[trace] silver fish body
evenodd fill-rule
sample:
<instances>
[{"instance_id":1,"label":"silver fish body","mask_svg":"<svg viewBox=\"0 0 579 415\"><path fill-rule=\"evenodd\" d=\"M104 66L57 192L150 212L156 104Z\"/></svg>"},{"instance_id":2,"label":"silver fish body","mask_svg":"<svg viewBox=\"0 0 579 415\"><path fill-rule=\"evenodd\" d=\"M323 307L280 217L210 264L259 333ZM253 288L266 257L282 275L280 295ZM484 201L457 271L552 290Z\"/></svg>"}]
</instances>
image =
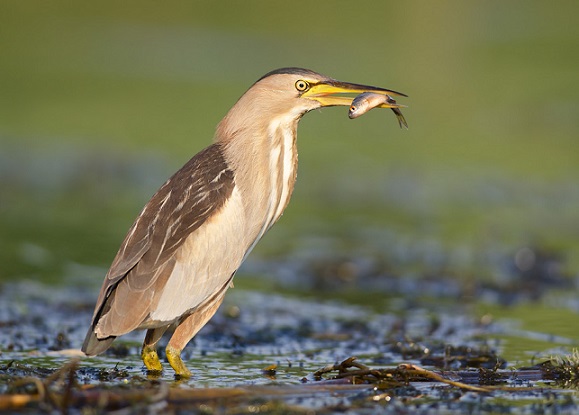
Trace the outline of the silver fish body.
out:
<instances>
[{"instance_id":1,"label":"silver fish body","mask_svg":"<svg viewBox=\"0 0 579 415\"><path fill-rule=\"evenodd\" d=\"M398 120L400 127L404 127L408 128L408 125L395 100L390 95L368 92L359 95L354 99L349 109L348 115L350 119L356 118L366 113L374 108L379 107L391 108Z\"/></svg>"},{"instance_id":2,"label":"silver fish body","mask_svg":"<svg viewBox=\"0 0 579 415\"><path fill-rule=\"evenodd\" d=\"M348 115L350 119L356 118L364 114L374 108L382 104L386 103L392 98L387 95L374 93L362 93L355 98L350 106Z\"/></svg>"}]
</instances>

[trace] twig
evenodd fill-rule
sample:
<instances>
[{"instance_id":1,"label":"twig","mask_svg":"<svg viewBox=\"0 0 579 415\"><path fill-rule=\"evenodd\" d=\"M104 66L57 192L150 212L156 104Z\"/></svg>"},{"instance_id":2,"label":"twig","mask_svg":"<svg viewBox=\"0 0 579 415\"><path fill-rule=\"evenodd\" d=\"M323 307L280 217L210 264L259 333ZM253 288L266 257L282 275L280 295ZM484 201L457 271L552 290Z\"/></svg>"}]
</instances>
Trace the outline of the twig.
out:
<instances>
[{"instance_id":1,"label":"twig","mask_svg":"<svg viewBox=\"0 0 579 415\"><path fill-rule=\"evenodd\" d=\"M425 369L415 365L409 364L402 364L398 366L398 369L403 370L405 373L419 375L440 382L462 389L478 392L491 392L494 388L479 386L475 386L456 381L453 381L442 376L434 372Z\"/></svg>"}]
</instances>

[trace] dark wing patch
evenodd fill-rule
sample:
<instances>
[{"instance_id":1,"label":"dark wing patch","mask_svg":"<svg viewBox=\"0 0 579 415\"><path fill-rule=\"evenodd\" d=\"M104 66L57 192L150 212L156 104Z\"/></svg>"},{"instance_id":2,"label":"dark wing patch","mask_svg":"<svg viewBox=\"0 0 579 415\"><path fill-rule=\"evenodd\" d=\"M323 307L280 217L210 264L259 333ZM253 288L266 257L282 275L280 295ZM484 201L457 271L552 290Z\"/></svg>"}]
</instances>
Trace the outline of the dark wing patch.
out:
<instances>
[{"instance_id":1,"label":"dark wing patch","mask_svg":"<svg viewBox=\"0 0 579 415\"><path fill-rule=\"evenodd\" d=\"M92 330L103 313L110 308L110 304L104 307L108 297L113 302L115 297L110 294L122 280L126 279L125 294L133 293L143 301L141 292L153 287L159 288L157 278L161 275L168 279L166 272L157 272L161 266L169 261L187 237L204 223L213 212L221 208L234 190L234 174L229 168L223 154L221 145L216 143L198 153L166 182L145 206L126 236L105 278L94 313ZM155 300L151 297L146 295L148 307ZM134 315L143 316L144 310ZM126 297L121 301L130 301ZM142 320L134 323L140 324Z\"/></svg>"}]
</instances>

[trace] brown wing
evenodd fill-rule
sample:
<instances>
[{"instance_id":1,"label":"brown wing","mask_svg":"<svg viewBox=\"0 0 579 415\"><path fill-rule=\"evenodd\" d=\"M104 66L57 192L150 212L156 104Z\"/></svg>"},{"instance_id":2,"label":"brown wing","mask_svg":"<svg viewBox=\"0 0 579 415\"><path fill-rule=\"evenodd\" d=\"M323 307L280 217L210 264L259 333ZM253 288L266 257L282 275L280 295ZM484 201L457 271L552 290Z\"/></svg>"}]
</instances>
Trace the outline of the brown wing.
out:
<instances>
[{"instance_id":1,"label":"brown wing","mask_svg":"<svg viewBox=\"0 0 579 415\"><path fill-rule=\"evenodd\" d=\"M234 189L234 173L229 169L220 144L213 144L196 155L167 181L145 206L126 236L108 272L100 292L95 309L91 331L96 326L99 320L111 307L115 296L131 303L130 315L119 315L119 323L114 331L123 331L122 326L130 331L139 325L148 313L156 291L169 277L174 266L173 255L189 235L202 225L212 213L222 207ZM108 322L100 331L106 332L112 323ZM121 314L126 314L127 307L122 307Z\"/></svg>"}]
</instances>

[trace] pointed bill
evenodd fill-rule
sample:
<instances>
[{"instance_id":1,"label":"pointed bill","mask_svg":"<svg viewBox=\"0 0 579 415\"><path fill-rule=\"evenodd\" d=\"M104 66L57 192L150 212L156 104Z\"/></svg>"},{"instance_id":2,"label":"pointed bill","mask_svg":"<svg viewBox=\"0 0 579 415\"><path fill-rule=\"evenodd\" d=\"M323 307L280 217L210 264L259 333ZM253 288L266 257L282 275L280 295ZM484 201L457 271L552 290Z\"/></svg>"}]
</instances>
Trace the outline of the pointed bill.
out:
<instances>
[{"instance_id":1,"label":"pointed bill","mask_svg":"<svg viewBox=\"0 0 579 415\"><path fill-rule=\"evenodd\" d=\"M384 88L332 80L322 82L312 85L310 89L303 93L302 97L318 101L323 106L350 106L356 95L369 92L387 95L408 96L404 94L393 90ZM404 106L394 103L385 103L380 106L386 108L399 108Z\"/></svg>"}]
</instances>

